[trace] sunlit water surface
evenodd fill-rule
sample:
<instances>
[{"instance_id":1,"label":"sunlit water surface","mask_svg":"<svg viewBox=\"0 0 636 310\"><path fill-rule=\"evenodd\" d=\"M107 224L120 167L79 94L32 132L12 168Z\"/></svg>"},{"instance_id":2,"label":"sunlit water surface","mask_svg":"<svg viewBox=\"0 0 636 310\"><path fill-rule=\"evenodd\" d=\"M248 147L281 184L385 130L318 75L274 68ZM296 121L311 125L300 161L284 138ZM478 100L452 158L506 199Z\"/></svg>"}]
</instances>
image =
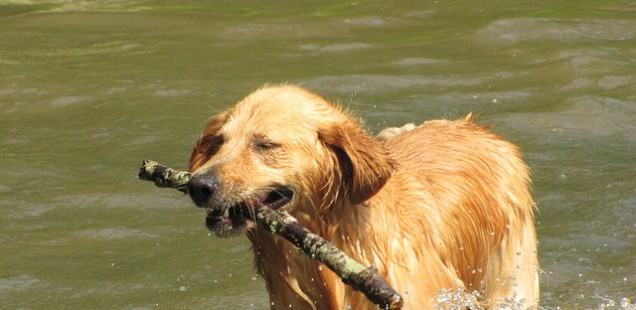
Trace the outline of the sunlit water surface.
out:
<instances>
[{"instance_id":1,"label":"sunlit water surface","mask_svg":"<svg viewBox=\"0 0 636 310\"><path fill-rule=\"evenodd\" d=\"M224 240L209 236L203 224L204 214L185 197L135 180L141 158L150 158L183 169L205 119L265 83L293 82L301 84L353 109L373 132L385 126L476 113L480 122L495 125L494 130L521 146L534 173L534 193L539 209L536 219L541 267L541 309L635 309L636 281L636 5L629 1L535 1L529 4L506 1L475 2L457 1L323 1L312 3L244 1L229 2L113 1L23 1L0 1L0 223L0 309L74 309L267 309L269 305L263 282L253 271L248 241L243 237Z\"/></svg>"}]
</instances>

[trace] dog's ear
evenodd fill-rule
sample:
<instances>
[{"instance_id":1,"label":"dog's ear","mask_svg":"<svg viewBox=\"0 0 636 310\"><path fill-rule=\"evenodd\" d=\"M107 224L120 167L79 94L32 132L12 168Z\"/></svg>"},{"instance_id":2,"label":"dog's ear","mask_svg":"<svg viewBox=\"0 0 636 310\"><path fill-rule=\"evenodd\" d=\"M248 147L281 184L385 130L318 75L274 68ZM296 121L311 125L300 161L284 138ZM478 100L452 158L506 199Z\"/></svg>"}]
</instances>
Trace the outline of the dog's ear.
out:
<instances>
[{"instance_id":1,"label":"dog's ear","mask_svg":"<svg viewBox=\"0 0 636 310\"><path fill-rule=\"evenodd\" d=\"M395 163L382 143L374 139L362 129L361 124L345 117L345 120L336 124L325 125L318 132L319 139L325 143L336 155L347 191L352 203L357 204L365 201L378 192L385 184L395 169Z\"/></svg>"},{"instance_id":2,"label":"dog's ear","mask_svg":"<svg viewBox=\"0 0 636 310\"><path fill-rule=\"evenodd\" d=\"M228 117L228 111L215 116L210 119L195 145L191 154L189 164L189 171L193 172L204 164L217 152L224 142L224 138L220 131L223 125L226 121Z\"/></svg>"}]
</instances>

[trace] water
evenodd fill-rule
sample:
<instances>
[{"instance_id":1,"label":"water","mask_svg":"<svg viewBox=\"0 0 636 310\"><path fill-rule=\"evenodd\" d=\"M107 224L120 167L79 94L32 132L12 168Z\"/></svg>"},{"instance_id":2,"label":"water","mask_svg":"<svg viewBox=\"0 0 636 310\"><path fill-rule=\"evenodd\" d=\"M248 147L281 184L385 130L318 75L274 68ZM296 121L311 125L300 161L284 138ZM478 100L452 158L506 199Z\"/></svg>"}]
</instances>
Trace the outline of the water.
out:
<instances>
[{"instance_id":1,"label":"water","mask_svg":"<svg viewBox=\"0 0 636 310\"><path fill-rule=\"evenodd\" d=\"M514 2L408 1L392 4L381 1L263 2L73 1L31 1L0 1L0 270L0 308L241 309L265 309L269 306L263 282L253 271L248 241L242 237L224 240L209 236L203 224L204 214L178 193L153 188L135 177L141 159L149 158L183 169L205 119L266 82L297 82L349 107L366 120L368 130L441 117L458 117L471 111L522 148L534 174L534 192L540 211L537 215L543 309L633 309L636 295L636 4L628 1L544 1L522 4Z\"/></svg>"}]
</instances>

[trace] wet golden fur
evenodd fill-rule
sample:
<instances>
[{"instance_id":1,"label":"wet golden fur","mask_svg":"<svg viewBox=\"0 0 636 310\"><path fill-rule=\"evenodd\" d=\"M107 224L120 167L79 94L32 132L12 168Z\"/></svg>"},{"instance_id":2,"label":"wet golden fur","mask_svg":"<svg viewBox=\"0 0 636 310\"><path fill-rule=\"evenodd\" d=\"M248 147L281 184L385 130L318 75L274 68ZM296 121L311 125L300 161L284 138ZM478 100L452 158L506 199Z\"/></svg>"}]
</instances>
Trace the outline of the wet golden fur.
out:
<instances>
[{"instance_id":1,"label":"wet golden fur","mask_svg":"<svg viewBox=\"0 0 636 310\"><path fill-rule=\"evenodd\" d=\"M374 138L364 131L360 123L341 108L308 91L292 86L284 85L263 88L251 94L230 109L212 118L205 129L191 157L190 171L204 174L212 168L225 185L219 194L226 199L241 199L276 184L286 184L293 188L294 198L286 208L302 225L319 234L362 263L377 266L380 272L404 298L406 309L432 309L441 291L480 291L479 304L487 309L512 300L536 307L538 294L536 239L533 221L533 200L529 191L529 174L517 147L473 123L471 115L455 121L444 120L428 121L421 125L387 129ZM253 224L246 233L253 244L256 268L265 280L273 309L325 309L373 309L362 294L354 292L332 273L317 262L296 251L291 244ZM257 148L253 145L263 140L275 143L274 148ZM224 137L222 145L209 142L220 135Z\"/></svg>"}]
</instances>

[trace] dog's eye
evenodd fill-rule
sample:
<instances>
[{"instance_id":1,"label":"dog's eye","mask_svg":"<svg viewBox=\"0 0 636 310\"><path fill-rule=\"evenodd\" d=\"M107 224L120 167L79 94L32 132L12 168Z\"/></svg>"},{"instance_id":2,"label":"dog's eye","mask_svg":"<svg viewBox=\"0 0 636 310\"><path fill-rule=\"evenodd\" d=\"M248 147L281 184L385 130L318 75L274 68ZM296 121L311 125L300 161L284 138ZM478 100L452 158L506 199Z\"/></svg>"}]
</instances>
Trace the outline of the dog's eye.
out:
<instances>
[{"instance_id":1,"label":"dog's eye","mask_svg":"<svg viewBox=\"0 0 636 310\"><path fill-rule=\"evenodd\" d=\"M221 135L217 135L213 136L202 136L198 142L196 147L198 152L204 155L208 159L214 155L220 148L224 142L224 137Z\"/></svg>"},{"instance_id":2,"label":"dog's eye","mask_svg":"<svg viewBox=\"0 0 636 310\"><path fill-rule=\"evenodd\" d=\"M258 140L253 142L251 145L253 149L260 152L269 151L274 149L280 147L280 144L273 142L269 140L262 140Z\"/></svg>"}]
</instances>

